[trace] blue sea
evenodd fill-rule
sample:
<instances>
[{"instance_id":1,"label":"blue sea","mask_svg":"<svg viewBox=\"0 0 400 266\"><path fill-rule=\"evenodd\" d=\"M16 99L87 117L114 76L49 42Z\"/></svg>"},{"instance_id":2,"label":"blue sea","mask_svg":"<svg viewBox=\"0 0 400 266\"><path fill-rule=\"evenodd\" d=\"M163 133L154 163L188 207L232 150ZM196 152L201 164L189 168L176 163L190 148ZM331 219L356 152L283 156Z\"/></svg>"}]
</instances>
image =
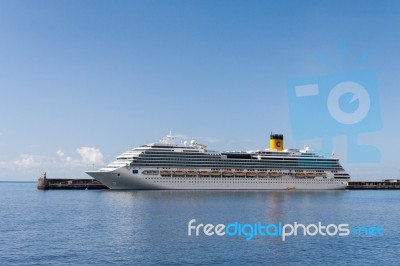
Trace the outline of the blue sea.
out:
<instances>
[{"instance_id":1,"label":"blue sea","mask_svg":"<svg viewBox=\"0 0 400 266\"><path fill-rule=\"evenodd\" d=\"M122 191L100 190L57 190L41 191L36 189L36 183L11 183L1 182L0 190L0 265L186 265L190 264L205 265L215 264L222 265L360 265L379 264L386 265L399 265L400 235L398 228L400 221L400 191L190 191ZM279 234L279 225L294 225L295 223L310 226L310 233L314 233L314 225L330 226L330 235L304 235L300 229L298 236L290 235L284 241ZM198 227L199 235L192 229L189 237L188 224L194 219L192 226L211 224L207 230L219 224L230 225L229 235L205 235L203 227ZM268 234L253 234L252 240L246 240L255 224L270 225ZM334 228L344 223L350 234L340 236Z\"/></svg>"}]
</instances>

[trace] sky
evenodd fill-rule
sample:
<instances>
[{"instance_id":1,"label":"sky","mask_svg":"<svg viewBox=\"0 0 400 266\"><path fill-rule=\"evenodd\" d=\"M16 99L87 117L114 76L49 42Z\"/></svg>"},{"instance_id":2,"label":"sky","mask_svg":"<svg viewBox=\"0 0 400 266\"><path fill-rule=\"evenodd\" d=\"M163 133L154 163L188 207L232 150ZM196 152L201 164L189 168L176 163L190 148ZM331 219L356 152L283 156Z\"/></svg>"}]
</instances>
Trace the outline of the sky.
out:
<instances>
[{"instance_id":1,"label":"sky","mask_svg":"<svg viewBox=\"0 0 400 266\"><path fill-rule=\"evenodd\" d=\"M400 178L400 169L398 153L400 129L399 117L400 23L400 1L100 1L96 0L74 1L0 1L0 180L36 180L44 171L51 178L88 178L84 171L100 168L128 149L157 141L170 132L180 137L178 141L194 139L214 151L268 149L270 132L285 134L285 148L302 148L306 145L317 151L337 157L355 180L380 180L384 178ZM328 106L336 103L330 92L345 80L361 85L369 96L353 98L354 86L346 87L346 92L337 99L339 108L350 116L368 102L369 110L358 123L346 124L332 118ZM319 97L293 97L297 85L319 85ZM360 144L368 145L370 149L361 149Z\"/></svg>"}]
</instances>

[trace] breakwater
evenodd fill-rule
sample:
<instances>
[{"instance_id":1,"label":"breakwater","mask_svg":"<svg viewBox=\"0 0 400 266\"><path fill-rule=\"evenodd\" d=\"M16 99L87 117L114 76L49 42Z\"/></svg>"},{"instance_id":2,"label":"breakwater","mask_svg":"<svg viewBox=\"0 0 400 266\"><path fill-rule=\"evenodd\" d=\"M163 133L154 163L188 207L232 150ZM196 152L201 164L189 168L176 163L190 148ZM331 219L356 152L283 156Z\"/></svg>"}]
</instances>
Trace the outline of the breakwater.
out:
<instances>
[{"instance_id":1,"label":"breakwater","mask_svg":"<svg viewBox=\"0 0 400 266\"><path fill-rule=\"evenodd\" d=\"M100 182L94 179L71 179L73 178L66 179L62 179L54 178L50 179L45 177L42 177L38 179L37 188L41 190L56 189L107 189L109 188Z\"/></svg>"},{"instance_id":2,"label":"breakwater","mask_svg":"<svg viewBox=\"0 0 400 266\"><path fill-rule=\"evenodd\" d=\"M352 190L371 190L378 189L376 190L391 189L400 189L400 181L398 180L384 180L382 181L351 181L349 182L347 187L345 188Z\"/></svg>"}]
</instances>

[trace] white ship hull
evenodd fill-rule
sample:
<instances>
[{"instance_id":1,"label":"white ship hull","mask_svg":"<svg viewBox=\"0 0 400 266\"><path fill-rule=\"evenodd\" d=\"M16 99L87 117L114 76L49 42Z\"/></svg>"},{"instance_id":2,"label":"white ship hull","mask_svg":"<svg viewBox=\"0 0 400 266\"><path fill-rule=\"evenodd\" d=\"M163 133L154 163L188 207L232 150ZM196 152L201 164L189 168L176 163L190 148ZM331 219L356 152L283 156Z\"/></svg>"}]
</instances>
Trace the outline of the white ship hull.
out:
<instances>
[{"instance_id":1,"label":"white ship hull","mask_svg":"<svg viewBox=\"0 0 400 266\"><path fill-rule=\"evenodd\" d=\"M290 190L294 189L299 190L338 190L345 189L347 185L347 181L330 178L317 177L313 178L297 178L293 176L285 175L278 177L211 177L203 177L197 175L193 177L172 177L174 176L163 177L160 175L144 175L140 173L132 174L132 171L126 167L122 167L111 171L91 171L85 172L112 189L149 190L240 190Z\"/></svg>"}]
</instances>

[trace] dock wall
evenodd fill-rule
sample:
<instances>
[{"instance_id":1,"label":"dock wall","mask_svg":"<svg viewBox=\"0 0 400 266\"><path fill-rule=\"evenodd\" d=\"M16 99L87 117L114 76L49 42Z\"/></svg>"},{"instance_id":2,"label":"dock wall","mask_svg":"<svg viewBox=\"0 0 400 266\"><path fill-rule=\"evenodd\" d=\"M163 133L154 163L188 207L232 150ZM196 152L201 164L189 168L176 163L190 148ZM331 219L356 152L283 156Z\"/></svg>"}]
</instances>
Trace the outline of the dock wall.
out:
<instances>
[{"instance_id":1,"label":"dock wall","mask_svg":"<svg viewBox=\"0 0 400 266\"><path fill-rule=\"evenodd\" d=\"M354 190L369 190L380 189L378 190L387 189L400 189L400 182L380 181L350 181L347 187L347 189Z\"/></svg>"},{"instance_id":2,"label":"dock wall","mask_svg":"<svg viewBox=\"0 0 400 266\"><path fill-rule=\"evenodd\" d=\"M41 190L54 189L109 189L109 188L100 182L94 179L55 179L57 178L52 179L44 178L42 177L38 179L37 188Z\"/></svg>"}]
</instances>

